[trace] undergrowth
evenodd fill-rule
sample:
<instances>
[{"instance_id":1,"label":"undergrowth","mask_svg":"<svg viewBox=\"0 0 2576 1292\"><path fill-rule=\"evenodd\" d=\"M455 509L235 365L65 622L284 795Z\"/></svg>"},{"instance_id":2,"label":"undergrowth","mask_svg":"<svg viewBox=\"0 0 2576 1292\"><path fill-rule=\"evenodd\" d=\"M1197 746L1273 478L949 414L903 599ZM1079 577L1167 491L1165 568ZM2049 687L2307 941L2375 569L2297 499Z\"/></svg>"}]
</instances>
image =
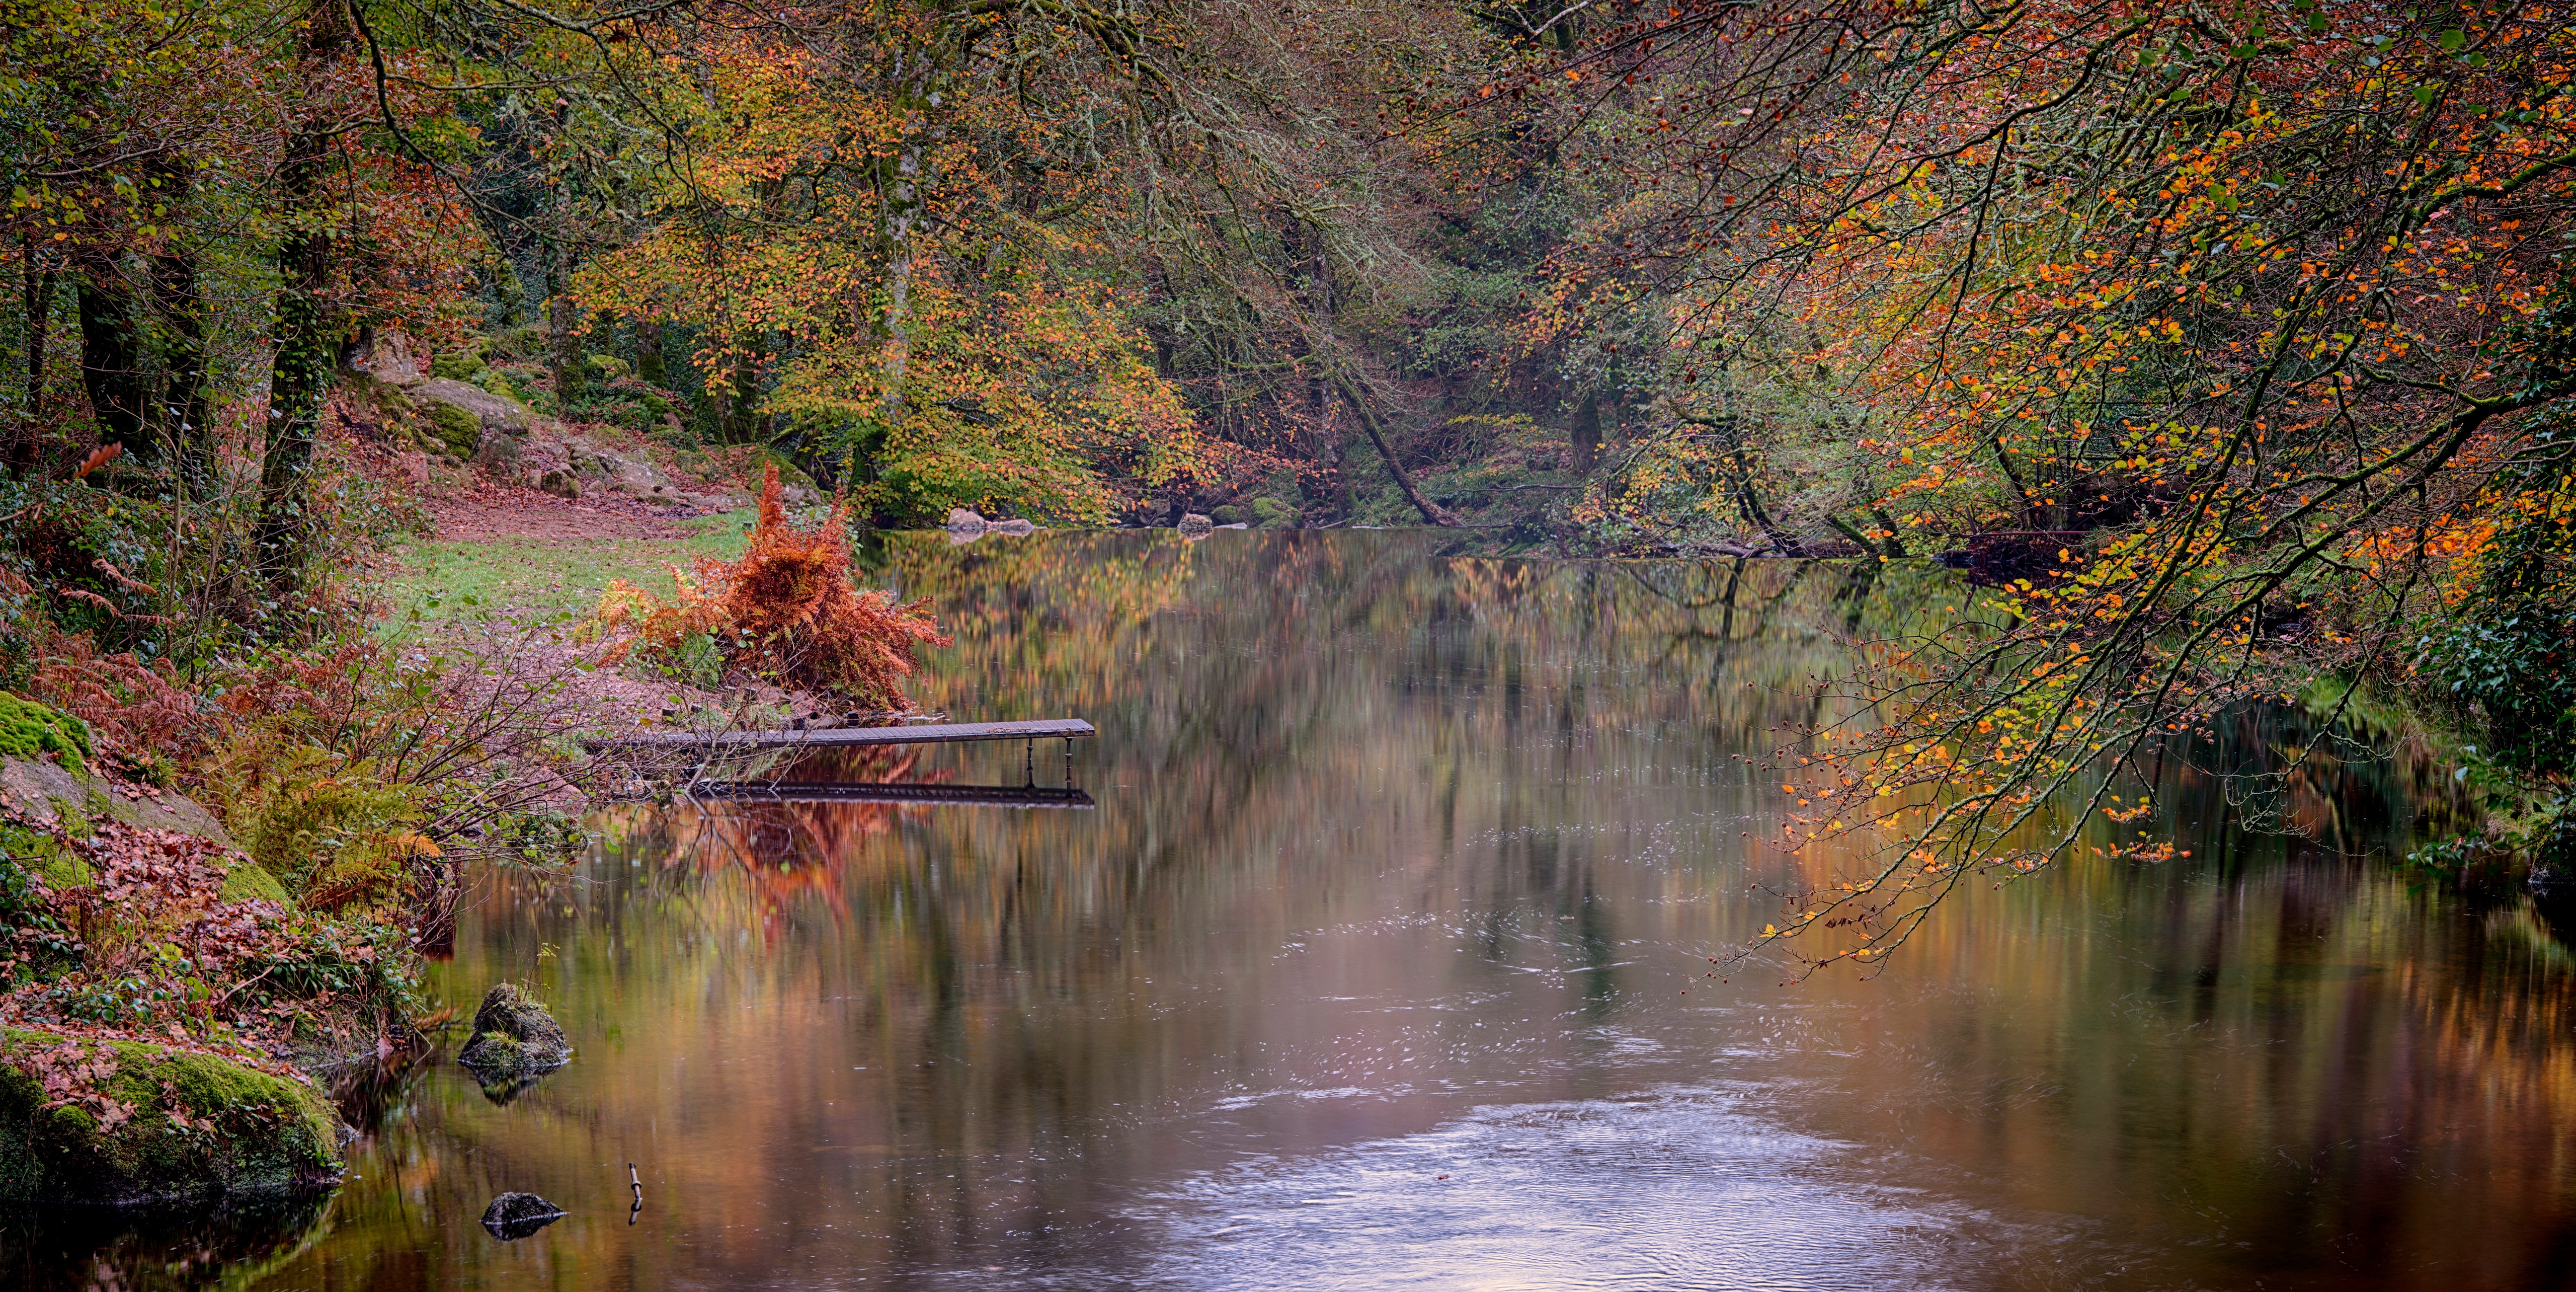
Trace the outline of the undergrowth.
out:
<instances>
[{"instance_id":1,"label":"undergrowth","mask_svg":"<svg viewBox=\"0 0 2576 1292\"><path fill-rule=\"evenodd\" d=\"M899 603L890 591L858 589L852 577L845 505L836 506L812 529L788 520L775 465L765 472L757 523L744 556L732 562L702 556L693 574L672 568L678 591L667 601L620 579L611 584L583 631L588 638L610 641L612 658L637 658L702 682L738 675L829 694L866 708L898 708L904 703L901 682L915 671L915 652L921 645L948 645L922 601Z\"/></svg>"}]
</instances>

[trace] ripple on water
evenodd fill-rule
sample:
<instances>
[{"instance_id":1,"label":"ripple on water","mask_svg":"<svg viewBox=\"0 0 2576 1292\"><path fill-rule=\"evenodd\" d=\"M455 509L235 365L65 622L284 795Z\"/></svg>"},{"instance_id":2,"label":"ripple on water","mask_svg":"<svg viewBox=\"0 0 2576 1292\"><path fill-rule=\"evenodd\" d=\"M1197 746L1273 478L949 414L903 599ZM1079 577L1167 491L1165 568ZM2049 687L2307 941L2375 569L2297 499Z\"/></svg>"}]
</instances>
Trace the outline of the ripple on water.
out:
<instances>
[{"instance_id":1,"label":"ripple on water","mask_svg":"<svg viewBox=\"0 0 2576 1292\"><path fill-rule=\"evenodd\" d=\"M1919 1192L1863 1182L1889 1175L1886 1162L1844 1170L1851 1146L1786 1130L1747 1111L1741 1095L1716 1089L1671 1089L1632 1099L1486 1107L1440 1129L1293 1160L1262 1158L1195 1177L1153 1198L1131 1218L1167 1235L1152 1266L1133 1285L1182 1288L1815 1289L1980 1287L1990 1284L1998 1265L2019 1265L2075 1237L2078 1223L2055 1217L2003 1218Z\"/></svg>"}]
</instances>

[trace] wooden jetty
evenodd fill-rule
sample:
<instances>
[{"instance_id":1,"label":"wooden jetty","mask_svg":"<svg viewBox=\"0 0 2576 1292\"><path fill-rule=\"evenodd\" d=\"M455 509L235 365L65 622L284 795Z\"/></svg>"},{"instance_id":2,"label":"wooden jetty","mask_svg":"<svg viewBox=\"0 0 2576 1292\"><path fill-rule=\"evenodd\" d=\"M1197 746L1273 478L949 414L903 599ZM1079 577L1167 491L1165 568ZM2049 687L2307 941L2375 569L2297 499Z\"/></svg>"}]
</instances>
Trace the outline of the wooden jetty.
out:
<instances>
[{"instance_id":1,"label":"wooden jetty","mask_svg":"<svg viewBox=\"0 0 2576 1292\"><path fill-rule=\"evenodd\" d=\"M717 753L768 749L818 751L838 748L1021 740L1027 742L1027 783L1021 786L958 785L929 783L752 781L696 784L687 793L692 797L738 801L931 803L1090 809L1096 805L1089 795L1073 785L1072 740L1097 734L1093 725L1078 718L1027 721L717 732L658 732L585 741L590 748L667 749L704 758ZM1034 747L1039 739L1064 739L1065 784L1041 788L1036 782Z\"/></svg>"},{"instance_id":2,"label":"wooden jetty","mask_svg":"<svg viewBox=\"0 0 2576 1292\"><path fill-rule=\"evenodd\" d=\"M1088 793L1075 787L1057 787L888 782L743 782L696 786L690 792L691 798L741 802L771 802L794 803L847 802L914 804L968 804L1029 808L1091 809L1097 805Z\"/></svg>"},{"instance_id":3,"label":"wooden jetty","mask_svg":"<svg viewBox=\"0 0 2576 1292\"><path fill-rule=\"evenodd\" d=\"M712 733L660 732L585 741L594 748L755 749L778 748L823 749L843 747L1045 739L1060 738L1068 741L1097 734L1091 723L1078 719L1047 720L870 727L845 727L815 730L783 729Z\"/></svg>"}]
</instances>

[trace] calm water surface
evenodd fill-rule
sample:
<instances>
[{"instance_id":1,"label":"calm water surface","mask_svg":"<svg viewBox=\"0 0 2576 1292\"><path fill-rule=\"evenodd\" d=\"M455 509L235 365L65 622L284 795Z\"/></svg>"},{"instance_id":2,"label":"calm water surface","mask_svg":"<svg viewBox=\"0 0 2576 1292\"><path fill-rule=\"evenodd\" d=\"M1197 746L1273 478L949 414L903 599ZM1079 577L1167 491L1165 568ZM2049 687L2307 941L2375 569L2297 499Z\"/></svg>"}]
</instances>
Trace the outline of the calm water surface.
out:
<instances>
[{"instance_id":1,"label":"calm water surface","mask_svg":"<svg viewBox=\"0 0 2576 1292\"><path fill-rule=\"evenodd\" d=\"M1755 842L1779 827L1778 783L1747 763L1812 714L1800 685L1939 591L1820 565L1575 564L1445 558L1421 535L1223 533L1191 547L1167 533L890 543L880 576L934 601L957 634L918 692L962 719L1084 715L1101 729L1073 766L1096 811L826 804L627 814L570 878L491 878L433 987L465 1009L498 979L535 983L579 1047L573 1064L504 1104L443 1060L352 1108L368 1122L346 1189L314 1213L236 1223L228 1240L136 1232L83 1259L131 1288L223 1279L256 1289L557 1288L2550 1288L2576 1283L2576 1065L2567 956L2539 913L2427 895L2355 855L2403 839L2404 812L2367 783L2289 785L2272 805L2342 849L2240 834L2217 787L2177 758L2168 795L2194 859L2155 867L2097 863L1962 901L1875 980L1703 975L1768 917L1795 864ZM985 784L1023 779L1017 746L883 759L839 774ZM501 1190L540 1192L573 1215L532 1238L499 1243L474 1222Z\"/></svg>"}]
</instances>

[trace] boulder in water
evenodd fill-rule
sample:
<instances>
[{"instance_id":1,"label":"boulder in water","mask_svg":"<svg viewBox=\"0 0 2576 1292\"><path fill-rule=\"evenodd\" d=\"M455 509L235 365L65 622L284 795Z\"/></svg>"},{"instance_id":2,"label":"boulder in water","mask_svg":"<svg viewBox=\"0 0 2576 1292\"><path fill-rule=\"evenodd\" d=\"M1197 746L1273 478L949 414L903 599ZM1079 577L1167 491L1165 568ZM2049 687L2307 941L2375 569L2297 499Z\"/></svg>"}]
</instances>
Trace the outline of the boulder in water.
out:
<instances>
[{"instance_id":1,"label":"boulder in water","mask_svg":"<svg viewBox=\"0 0 2576 1292\"><path fill-rule=\"evenodd\" d=\"M1190 538L1203 537L1213 532L1215 525L1210 517L1197 513L1185 513L1179 520L1177 528L1183 537Z\"/></svg>"},{"instance_id":2,"label":"boulder in water","mask_svg":"<svg viewBox=\"0 0 2576 1292\"><path fill-rule=\"evenodd\" d=\"M1023 518L1015 518L990 522L987 531L994 534L1009 536L1027 536L1036 532L1038 527L1030 520Z\"/></svg>"},{"instance_id":3,"label":"boulder in water","mask_svg":"<svg viewBox=\"0 0 2576 1292\"><path fill-rule=\"evenodd\" d=\"M474 1034L458 1057L459 1064L490 1080L514 1081L562 1066L572 1054L567 1038L544 1005L523 993L515 984L503 983L491 988L474 1017Z\"/></svg>"},{"instance_id":4,"label":"boulder in water","mask_svg":"<svg viewBox=\"0 0 2576 1292\"><path fill-rule=\"evenodd\" d=\"M970 535L981 535L988 527L988 522L978 513L970 509L954 508L949 513L945 527L951 534Z\"/></svg>"},{"instance_id":5,"label":"boulder in water","mask_svg":"<svg viewBox=\"0 0 2576 1292\"><path fill-rule=\"evenodd\" d=\"M495 1237L503 1241L515 1241L533 1234L567 1214L550 1202L537 1195L520 1192L506 1192L494 1198L481 1218L482 1226Z\"/></svg>"}]
</instances>

